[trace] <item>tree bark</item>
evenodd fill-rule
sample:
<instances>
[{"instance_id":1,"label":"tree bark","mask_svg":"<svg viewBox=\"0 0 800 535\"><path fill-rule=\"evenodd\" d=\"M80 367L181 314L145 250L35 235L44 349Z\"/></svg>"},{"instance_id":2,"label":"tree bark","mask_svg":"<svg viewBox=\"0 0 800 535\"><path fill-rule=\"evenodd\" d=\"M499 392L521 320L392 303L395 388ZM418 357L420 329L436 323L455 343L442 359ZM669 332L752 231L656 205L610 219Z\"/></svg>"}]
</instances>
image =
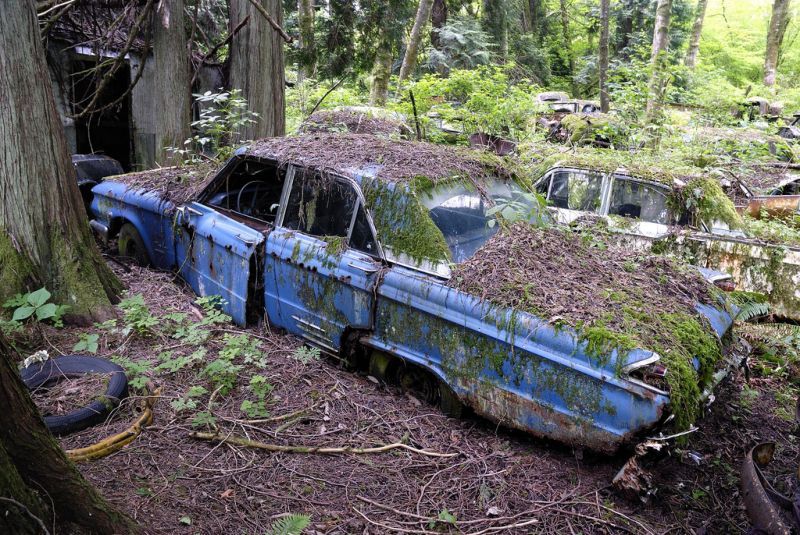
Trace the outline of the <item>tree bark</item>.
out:
<instances>
[{"instance_id":1,"label":"tree bark","mask_svg":"<svg viewBox=\"0 0 800 535\"><path fill-rule=\"evenodd\" d=\"M138 533L139 529L133 521L110 506L81 475L47 429L20 378L10 350L4 339L0 335L0 405L3 409L0 414L0 481L6 479L11 483L10 487L0 487L0 497L9 498L25 505L26 513L16 504L0 499L0 527L14 523L24 532L42 533L38 521L48 525L52 513L60 525L74 525L81 529L64 529L65 533L74 532L104 534ZM43 490L52 502L54 510L48 513L45 500L35 498L38 489ZM16 528L2 532L18 533ZM20 0L6 0L18 4Z\"/></svg>"},{"instance_id":2,"label":"tree bark","mask_svg":"<svg viewBox=\"0 0 800 535\"><path fill-rule=\"evenodd\" d=\"M508 56L508 28L509 24L508 17L508 0L483 0L483 25L484 29L493 39L497 47L499 63L505 63Z\"/></svg>"},{"instance_id":3,"label":"tree bark","mask_svg":"<svg viewBox=\"0 0 800 535\"><path fill-rule=\"evenodd\" d=\"M299 42L300 46L298 77L299 81L308 78L313 78L316 70L316 60L317 60L314 34L315 22L314 0L298 0L298 19L300 34Z\"/></svg>"},{"instance_id":4,"label":"tree bark","mask_svg":"<svg viewBox=\"0 0 800 535\"><path fill-rule=\"evenodd\" d=\"M105 320L111 313L111 300L116 300L121 286L101 257L89 229L73 166L70 160L60 119L57 112L49 79L34 6L31 0L6 0L0 4L0 138L0 229L0 303L15 294L46 287L52 294L52 302L70 306L74 319Z\"/></svg>"},{"instance_id":5,"label":"tree bark","mask_svg":"<svg viewBox=\"0 0 800 535\"><path fill-rule=\"evenodd\" d=\"M439 30L447 24L448 10L446 0L434 0L431 9L431 18L432 30L430 34L431 43L434 48L438 50L440 47L440 39L438 30Z\"/></svg>"},{"instance_id":6,"label":"tree bark","mask_svg":"<svg viewBox=\"0 0 800 535\"><path fill-rule=\"evenodd\" d=\"M373 67L372 76L372 83L370 93L370 106L384 106L388 99L388 91L393 57L391 44L384 42L380 47L377 53Z\"/></svg>"},{"instance_id":7,"label":"tree bark","mask_svg":"<svg viewBox=\"0 0 800 535\"><path fill-rule=\"evenodd\" d=\"M600 0L600 30L599 53L599 87L601 111L606 114L609 110L609 100L607 86L607 77L609 62L609 22L610 0Z\"/></svg>"},{"instance_id":8,"label":"tree bark","mask_svg":"<svg viewBox=\"0 0 800 535\"><path fill-rule=\"evenodd\" d=\"M191 82L190 65L184 11L184 0L162 0L159 9L154 13L153 28L153 62L156 93L154 117L156 121L156 160L162 165L174 165L180 163L181 158L165 150L170 147L184 148L184 141L191 136Z\"/></svg>"},{"instance_id":9,"label":"tree bark","mask_svg":"<svg viewBox=\"0 0 800 535\"><path fill-rule=\"evenodd\" d=\"M250 16L249 23L233 37L230 47L230 85L232 89L240 89L248 102L250 110L258 114L258 118L254 124L243 127L239 134L242 140L285 135L285 90L283 40L262 15L248 0L230 0L230 19L231 29L237 26L245 17ZM278 25L283 25L283 15L281 0L259 0L268 13L274 18Z\"/></svg>"},{"instance_id":10,"label":"tree bark","mask_svg":"<svg viewBox=\"0 0 800 535\"><path fill-rule=\"evenodd\" d=\"M695 11L695 15L689 42L689 47L684 62L686 66L692 69L696 66L697 58L707 4L707 0L698 0L698 1Z\"/></svg>"},{"instance_id":11,"label":"tree bark","mask_svg":"<svg viewBox=\"0 0 800 535\"><path fill-rule=\"evenodd\" d=\"M422 34L430 16L433 3L433 0L420 0L414 24L410 35L408 41L398 80L398 88L400 88L403 82L411 73L415 67L420 43L422 38Z\"/></svg>"},{"instance_id":12,"label":"tree bark","mask_svg":"<svg viewBox=\"0 0 800 535\"><path fill-rule=\"evenodd\" d=\"M564 51L568 66L571 90L574 96L576 96L577 89L574 78L575 72L575 59L572 47L572 40L569 25L569 16L567 0L560 0L560 6L562 29L562 35Z\"/></svg>"},{"instance_id":13,"label":"tree bark","mask_svg":"<svg viewBox=\"0 0 800 535\"><path fill-rule=\"evenodd\" d=\"M780 54L780 50L789 20L789 10L790 0L774 0L768 31L764 68L764 85L769 87L774 85L776 81L777 69Z\"/></svg>"},{"instance_id":14,"label":"tree bark","mask_svg":"<svg viewBox=\"0 0 800 535\"><path fill-rule=\"evenodd\" d=\"M646 111L646 124L654 122L659 110L663 83L663 73L666 63L666 55L668 44L668 33L672 4L672 0L658 0L656 11L651 59L651 66L652 70L649 84Z\"/></svg>"}]
</instances>

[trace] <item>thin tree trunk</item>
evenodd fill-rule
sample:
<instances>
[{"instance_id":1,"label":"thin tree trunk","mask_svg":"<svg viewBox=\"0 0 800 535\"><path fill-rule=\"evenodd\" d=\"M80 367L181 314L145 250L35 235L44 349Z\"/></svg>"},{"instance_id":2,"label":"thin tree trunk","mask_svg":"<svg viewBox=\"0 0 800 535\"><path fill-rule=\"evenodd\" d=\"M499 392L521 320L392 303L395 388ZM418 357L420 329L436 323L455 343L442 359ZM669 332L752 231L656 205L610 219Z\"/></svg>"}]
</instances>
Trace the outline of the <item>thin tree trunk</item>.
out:
<instances>
[{"instance_id":1,"label":"thin tree trunk","mask_svg":"<svg viewBox=\"0 0 800 535\"><path fill-rule=\"evenodd\" d=\"M446 0L434 0L431 9L431 19L432 29L430 35L431 43L434 48L438 50L440 47L440 43L439 30L447 24L448 10Z\"/></svg>"},{"instance_id":2,"label":"thin tree trunk","mask_svg":"<svg viewBox=\"0 0 800 535\"><path fill-rule=\"evenodd\" d=\"M314 35L314 21L315 17L314 4L314 0L298 0L299 36L300 51L298 75L299 81L308 78L313 78L316 70L316 51Z\"/></svg>"},{"instance_id":3,"label":"thin tree trunk","mask_svg":"<svg viewBox=\"0 0 800 535\"><path fill-rule=\"evenodd\" d=\"M646 112L646 124L652 123L658 115L663 86L663 72L665 67L668 42L668 32L671 12L672 0L658 0L656 11L651 59L651 66L652 70L649 85Z\"/></svg>"},{"instance_id":4,"label":"thin tree trunk","mask_svg":"<svg viewBox=\"0 0 800 535\"><path fill-rule=\"evenodd\" d=\"M414 24L410 35L408 41L398 80L398 88L400 88L403 82L412 72L416 64L419 46L422 38L422 34L430 16L433 3L433 0L420 0Z\"/></svg>"},{"instance_id":5,"label":"thin tree trunk","mask_svg":"<svg viewBox=\"0 0 800 535\"><path fill-rule=\"evenodd\" d=\"M768 31L764 68L764 77L763 81L765 86L773 86L776 81L777 69L781 47L787 26L789 22L789 10L790 0L774 0Z\"/></svg>"},{"instance_id":6,"label":"thin tree trunk","mask_svg":"<svg viewBox=\"0 0 800 535\"><path fill-rule=\"evenodd\" d=\"M243 128L239 133L242 140L285 135L285 88L283 42L281 37L249 0L230 0L230 24L233 29L246 17L250 17L249 23L233 37L230 47L230 85L232 89L240 89L248 102L250 110L258 114L256 122ZM283 26L283 13L281 0L259 0L261 4L278 24Z\"/></svg>"},{"instance_id":7,"label":"thin tree trunk","mask_svg":"<svg viewBox=\"0 0 800 535\"><path fill-rule=\"evenodd\" d=\"M695 11L695 16L690 38L688 51L684 62L686 66L692 69L696 66L697 58L707 4L707 0L698 0L698 1Z\"/></svg>"},{"instance_id":8,"label":"thin tree trunk","mask_svg":"<svg viewBox=\"0 0 800 535\"><path fill-rule=\"evenodd\" d=\"M600 23L599 62L599 87L601 111L606 114L609 110L609 100L607 86L607 77L609 62L609 22L610 0L600 0Z\"/></svg>"},{"instance_id":9,"label":"thin tree trunk","mask_svg":"<svg viewBox=\"0 0 800 535\"><path fill-rule=\"evenodd\" d=\"M508 28L509 24L508 17L508 0L483 0L483 26L486 32L490 34L497 46L499 63L505 63L508 56Z\"/></svg>"},{"instance_id":10,"label":"thin tree trunk","mask_svg":"<svg viewBox=\"0 0 800 535\"><path fill-rule=\"evenodd\" d=\"M13 481L14 485L10 489L0 488L0 496L13 499L21 503L25 503L31 514L47 524L51 518L45 517L46 505L41 500L38 504L30 498L31 491L37 489L44 490L53 504L55 517L61 525L72 524L82 529L76 530L64 529L65 533L75 531L88 533L109 534L137 533L139 529L133 521L110 506L87 481L83 478L47 429L20 378L9 347L0 334L0 407L4 407L0 414L0 470ZM20 515L18 507L0 499L0 511ZM7 490L12 496L4 496ZM7 0L18 4L18 0ZM1 528L5 520L0 520Z\"/></svg>"},{"instance_id":11,"label":"thin tree trunk","mask_svg":"<svg viewBox=\"0 0 800 535\"><path fill-rule=\"evenodd\" d=\"M154 14L153 61L156 94L154 115L156 122L156 161L162 165L173 165L180 162L180 158L165 149L172 147L184 148L184 141L191 136L191 83L190 66L184 12L184 0L162 0L160 7Z\"/></svg>"},{"instance_id":12,"label":"thin tree trunk","mask_svg":"<svg viewBox=\"0 0 800 535\"><path fill-rule=\"evenodd\" d=\"M0 5L0 137L0 276L0 303L15 294L45 287L53 294L52 302L69 305L76 319L107 319L111 313L111 301L116 299L121 286L101 257L90 232L74 169L69 158L62 125L55 104L46 64L32 0L4 0Z\"/></svg>"},{"instance_id":13,"label":"thin tree trunk","mask_svg":"<svg viewBox=\"0 0 800 535\"><path fill-rule=\"evenodd\" d=\"M390 43L383 43L378 50L373 68L372 77L372 84L370 92L370 105L375 106L384 106L388 99L388 91L393 57L392 54L392 48Z\"/></svg>"},{"instance_id":14,"label":"thin tree trunk","mask_svg":"<svg viewBox=\"0 0 800 535\"><path fill-rule=\"evenodd\" d=\"M574 96L576 96L577 90L574 78L575 72L575 60L572 48L572 40L569 25L569 16L567 0L560 0L560 6L562 29L562 35L564 51L565 52L568 65L571 90Z\"/></svg>"}]
</instances>

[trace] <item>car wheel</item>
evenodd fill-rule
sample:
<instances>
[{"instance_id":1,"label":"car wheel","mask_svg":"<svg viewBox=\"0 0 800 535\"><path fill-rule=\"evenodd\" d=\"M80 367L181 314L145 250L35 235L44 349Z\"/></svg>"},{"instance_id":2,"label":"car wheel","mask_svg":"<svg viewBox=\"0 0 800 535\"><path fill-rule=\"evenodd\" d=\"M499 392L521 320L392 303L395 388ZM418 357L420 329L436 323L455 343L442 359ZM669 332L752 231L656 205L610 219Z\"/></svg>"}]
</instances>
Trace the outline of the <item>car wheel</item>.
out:
<instances>
[{"instance_id":1,"label":"car wheel","mask_svg":"<svg viewBox=\"0 0 800 535\"><path fill-rule=\"evenodd\" d=\"M103 421L113 408L117 406L120 400L127 395L127 378L123 369L112 362L98 357L75 355L67 355L31 365L20 371L21 378L29 390L35 390L39 388L47 388L65 379L93 373L109 374L108 385L104 393L95 397L88 405L64 414L45 416L43 420L52 434L63 435L81 430Z\"/></svg>"},{"instance_id":2,"label":"car wheel","mask_svg":"<svg viewBox=\"0 0 800 535\"><path fill-rule=\"evenodd\" d=\"M121 228L118 237L118 252L119 256L126 257L133 259L137 265L145 267L150 265L150 260L143 240L137 229L131 223L124 223Z\"/></svg>"},{"instance_id":3,"label":"car wheel","mask_svg":"<svg viewBox=\"0 0 800 535\"><path fill-rule=\"evenodd\" d=\"M408 392L421 400L433 405L436 405L439 401L439 395L438 380L429 372L415 365L406 363L398 358L392 374L394 379L404 392Z\"/></svg>"},{"instance_id":4,"label":"car wheel","mask_svg":"<svg viewBox=\"0 0 800 535\"><path fill-rule=\"evenodd\" d=\"M458 419L463 416L465 407L457 395L447 384L442 381L439 381L439 403L441 411L448 416Z\"/></svg>"}]
</instances>

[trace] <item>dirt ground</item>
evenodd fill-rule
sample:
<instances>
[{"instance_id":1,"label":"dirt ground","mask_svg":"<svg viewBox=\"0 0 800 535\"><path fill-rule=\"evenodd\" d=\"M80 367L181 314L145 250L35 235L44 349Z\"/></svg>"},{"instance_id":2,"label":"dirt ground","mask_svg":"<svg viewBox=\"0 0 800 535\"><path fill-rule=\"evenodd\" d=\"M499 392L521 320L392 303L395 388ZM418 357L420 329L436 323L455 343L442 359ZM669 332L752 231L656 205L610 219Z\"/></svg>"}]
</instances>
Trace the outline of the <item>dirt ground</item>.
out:
<instances>
[{"instance_id":1,"label":"dirt ground","mask_svg":"<svg viewBox=\"0 0 800 535\"><path fill-rule=\"evenodd\" d=\"M747 386L743 373L726 382L697 431L652 467L656 492L647 502L625 500L608 486L627 456L606 457L507 431L475 416L454 420L393 386L380 385L366 375L347 372L330 359L297 360L298 340L255 327L245 331L230 324L215 325L216 335L245 333L261 341L268 365L263 372L273 387L268 400L269 416L248 420L239 408L246 393L239 385L229 394L200 397L195 411L177 410L174 403L202 379L191 366L174 372L149 372L150 379L164 387L153 425L125 449L102 460L80 464L81 471L112 502L136 519L148 533L264 533L275 520L292 512L311 515L310 534L437 533L658 533L742 533L749 529L739 490L739 469L745 450L762 440L778 441L778 466L787 474L799 463L792 421L783 414L777 392L785 391L786 379L754 375ZM26 349L47 349L52 356L70 352L82 333L100 332L98 356L118 355L155 362L163 350L181 351L174 341L159 334L112 339L101 330L40 327L43 344ZM180 311L196 315L191 292L170 274L111 264L129 288L129 294L142 294L154 317ZM202 409L214 415L220 436L244 437L272 444L365 448L400 442L433 453L454 456L433 456L402 449L370 454L277 453L193 439L190 434L209 426L193 427L192 418ZM141 397L132 395L103 424L61 439L64 448L82 447L128 427L136 417ZM209 358L220 350L216 338L204 344Z\"/></svg>"}]
</instances>

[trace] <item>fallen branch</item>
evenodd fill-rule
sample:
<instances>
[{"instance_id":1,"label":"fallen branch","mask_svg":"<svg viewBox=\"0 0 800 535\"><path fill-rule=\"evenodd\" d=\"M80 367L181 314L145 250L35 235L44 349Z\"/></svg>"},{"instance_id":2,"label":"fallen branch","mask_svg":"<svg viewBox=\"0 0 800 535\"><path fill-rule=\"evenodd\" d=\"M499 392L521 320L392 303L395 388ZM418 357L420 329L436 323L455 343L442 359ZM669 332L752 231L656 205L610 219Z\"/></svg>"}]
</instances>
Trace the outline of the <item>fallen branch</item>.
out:
<instances>
[{"instance_id":1,"label":"fallen branch","mask_svg":"<svg viewBox=\"0 0 800 535\"><path fill-rule=\"evenodd\" d=\"M287 44L291 44L293 42L293 38L287 34L283 28L279 25L259 2L258 0L249 0L250 2L268 22L273 28L284 40Z\"/></svg>"},{"instance_id":2,"label":"fallen branch","mask_svg":"<svg viewBox=\"0 0 800 535\"><path fill-rule=\"evenodd\" d=\"M326 447L270 444L237 436L224 437L218 434L201 432L191 432L189 437L200 440L223 442L234 445L256 448L274 452L297 453L342 454L346 453L357 454L365 454L382 453L396 449L402 449L427 456L444 458L455 457L459 453L441 453L415 448L402 443L394 443L378 447L368 448L353 448L348 446L340 447Z\"/></svg>"},{"instance_id":3,"label":"fallen branch","mask_svg":"<svg viewBox=\"0 0 800 535\"><path fill-rule=\"evenodd\" d=\"M191 81L191 85L194 85L197 77L203 65L210 58L221 48L230 42L235 35L249 22L250 16L248 15L233 29L225 39L210 49L201 59L196 70L195 71Z\"/></svg>"},{"instance_id":4,"label":"fallen branch","mask_svg":"<svg viewBox=\"0 0 800 535\"><path fill-rule=\"evenodd\" d=\"M87 447L83 448L68 450L65 452L68 458L74 462L80 462L99 459L118 451L131 442L140 435L143 430L153 422L153 414L152 409L159 398L161 394L161 387L155 389L151 389L151 394L146 397L144 411L133 425L121 433L108 437L97 443Z\"/></svg>"}]
</instances>

